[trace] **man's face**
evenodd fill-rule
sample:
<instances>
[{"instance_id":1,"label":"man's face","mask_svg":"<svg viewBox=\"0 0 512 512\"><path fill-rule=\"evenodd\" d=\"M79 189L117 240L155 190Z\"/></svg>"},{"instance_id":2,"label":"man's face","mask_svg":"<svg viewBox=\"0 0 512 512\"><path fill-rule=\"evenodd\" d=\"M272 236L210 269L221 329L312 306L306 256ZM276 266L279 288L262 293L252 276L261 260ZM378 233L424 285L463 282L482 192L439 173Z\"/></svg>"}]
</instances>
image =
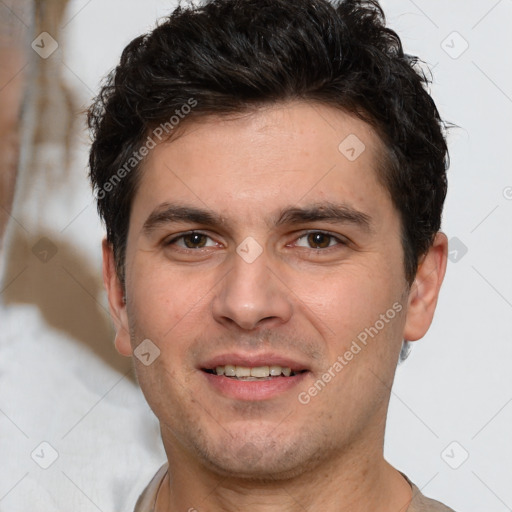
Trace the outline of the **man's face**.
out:
<instances>
[{"instance_id":1,"label":"man's face","mask_svg":"<svg viewBox=\"0 0 512 512\"><path fill-rule=\"evenodd\" d=\"M158 146L150 154L132 206L126 256L126 311L121 313L117 347L126 354L147 339L143 360L134 359L141 388L160 422L168 456L190 458L224 475L281 477L303 471L355 449L379 450L393 376L407 320L408 285L405 281L399 215L376 173L383 154L380 141L370 127L360 120L326 106L296 102L229 119L212 118L191 122L181 136ZM248 367L289 367L293 374L274 376L245 380L216 374L216 370L243 375Z\"/></svg>"}]
</instances>

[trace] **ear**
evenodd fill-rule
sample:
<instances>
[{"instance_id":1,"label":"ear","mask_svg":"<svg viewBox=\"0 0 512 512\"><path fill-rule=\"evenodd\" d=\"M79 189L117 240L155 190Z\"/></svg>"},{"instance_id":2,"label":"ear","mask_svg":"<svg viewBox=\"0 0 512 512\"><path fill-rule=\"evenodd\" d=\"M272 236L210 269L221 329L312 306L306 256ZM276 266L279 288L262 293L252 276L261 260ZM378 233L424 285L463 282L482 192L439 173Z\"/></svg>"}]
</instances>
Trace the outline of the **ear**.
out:
<instances>
[{"instance_id":1,"label":"ear","mask_svg":"<svg viewBox=\"0 0 512 512\"><path fill-rule=\"evenodd\" d=\"M126 305L124 301L124 291L116 272L114 255L112 246L105 238L102 243L103 261L103 279L105 288L107 292L110 312L116 331L115 346L119 353L126 356L132 356L132 351L129 333L129 328L126 310Z\"/></svg>"},{"instance_id":2,"label":"ear","mask_svg":"<svg viewBox=\"0 0 512 512\"><path fill-rule=\"evenodd\" d=\"M436 307L440 289L446 270L448 250L448 241L446 236L443 232L438 232L435 237L433 245L420 261L415 279L410 290L408 300L408 307L404 331L404 339L408 341L415 341L423 337L430 327Z\"/></svg>"}]
</instances>

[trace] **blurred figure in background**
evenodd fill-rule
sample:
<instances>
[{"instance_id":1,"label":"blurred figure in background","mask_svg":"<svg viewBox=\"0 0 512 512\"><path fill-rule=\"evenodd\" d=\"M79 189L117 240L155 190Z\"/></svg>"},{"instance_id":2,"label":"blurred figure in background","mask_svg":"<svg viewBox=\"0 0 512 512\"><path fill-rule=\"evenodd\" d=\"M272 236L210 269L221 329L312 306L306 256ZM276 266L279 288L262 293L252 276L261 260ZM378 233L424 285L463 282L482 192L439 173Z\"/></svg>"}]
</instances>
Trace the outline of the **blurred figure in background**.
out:
<instances>
[{"instance_id":1,"label":"blurred figure in background","mask_svg":"<svg viewBox=\"0 0 512 512\"><path fill-rule=\"evenodd\" d=\"M73 37L78 27L70 21L85 4L66 0L0 0L0 449L0 511L12 512L36 509L46 511L129 510L149 477L163 461L157 426L149 420L130 366L116 352L113 346L113 330L104 304L99 266L93 251L84 250L81 243L99 247L93 240L100 240L101 228L98 222L87 222L87 214L96 219L91 193L85 179L86 153L81 112L88 99L87 90L78 80L70 84L71 68L80 69L73 59ZM126 466L135 467L128 476Z\"/></svg>"},{"instance_id":2,"label":"blurred figure in background","mask_svg":"<svg viewBox=\"0 0 512 512\"><path fill-rule=\"evenodd\" d=\"M5 0L0 6L1 13L0 22L0 245L11 209L18 164L20 133L20 119L23 93L26 87L27 67L27 55L26 51L29 33L28 26L19 20L30 17L31 9L31 0Z\"/></svg>"}]
</instances>

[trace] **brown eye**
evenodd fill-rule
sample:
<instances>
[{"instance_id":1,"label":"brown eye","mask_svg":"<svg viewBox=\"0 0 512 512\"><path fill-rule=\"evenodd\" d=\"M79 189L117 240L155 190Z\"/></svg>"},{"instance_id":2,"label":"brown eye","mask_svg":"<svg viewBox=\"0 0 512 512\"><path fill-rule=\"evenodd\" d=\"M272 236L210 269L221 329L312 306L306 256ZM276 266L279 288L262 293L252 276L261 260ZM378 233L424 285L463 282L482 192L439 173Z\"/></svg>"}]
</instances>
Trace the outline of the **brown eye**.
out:
<instances>
[{"instance_id":1,"label":"brown eye","mask_svg":"<svg viewBox=\"0 0 512 512\"><path fill-rule=\"evenodd\" d=\"M327 234L319 232L315 232L307 234L307 241L311 248L316 249L320 249L329 247L331 243L333 237Z\"/></svg>"},{"instance_id":2,"label":"brown eye","mask_svg":"<svg viewBox=\"0 0 512 512\"><path fill-rule=\"evenodd\" d=\"M215 247L217 245L215 241L211 239L208 235L198 232L189 232L178 236L166 242L165 241L165 246L175 246L181 249L199 249L211 247Z\"/></svg>"},{"instance_id":3,"label":"brown eye","mask_svg":"<svg viewBox=\"0 0 512 512\"><path fill-rule=\"evenodd\" d=\"M186 247L192 249L205 247L207 242L208 237L206 235L199 233L191 233L183 236L183 241Z\"/></svg>"}]
</instances>

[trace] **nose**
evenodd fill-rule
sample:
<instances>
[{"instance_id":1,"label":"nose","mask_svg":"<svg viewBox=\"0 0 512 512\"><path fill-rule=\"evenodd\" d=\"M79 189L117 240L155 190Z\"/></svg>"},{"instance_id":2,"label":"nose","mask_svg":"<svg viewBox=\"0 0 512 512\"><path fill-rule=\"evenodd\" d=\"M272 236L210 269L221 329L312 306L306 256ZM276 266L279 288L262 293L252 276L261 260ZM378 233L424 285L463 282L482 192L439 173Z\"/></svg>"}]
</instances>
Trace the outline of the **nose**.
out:
<instances>
[{"instance_id":1,"label":"nose","mask_svg":"<svg viewBox=\"0 0 512 512\"><path fill-rule=\"evenodd\" d=\"M269 261L264 253L250 264L237 254L233 254L230 261L231 267L219 286L218 291L213 301L213 315L216 321L228 327L236 326L241 329L250 331L259 328L272 328L287 322L292 314L291 293L279 277L278 269L272 270L269 265Z\"/></svg>"}]
</instances>

